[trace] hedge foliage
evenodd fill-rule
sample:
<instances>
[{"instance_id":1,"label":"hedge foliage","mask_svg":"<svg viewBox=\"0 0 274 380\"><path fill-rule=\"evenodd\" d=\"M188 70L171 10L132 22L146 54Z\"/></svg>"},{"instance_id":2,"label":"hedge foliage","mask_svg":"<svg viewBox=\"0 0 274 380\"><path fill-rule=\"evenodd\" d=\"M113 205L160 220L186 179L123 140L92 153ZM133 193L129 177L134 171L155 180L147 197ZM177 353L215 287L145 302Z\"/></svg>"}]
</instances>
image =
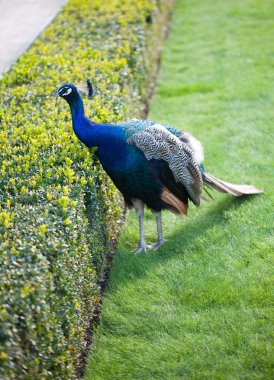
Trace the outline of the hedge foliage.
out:
<instances>
[{"instance_id":1,"label":"hedge foliage","mask_svg":"<svg viewBox=\"0 0 274 380\"><path fill-rule=\"evenodd\" d=\"M116 122L127 117L139 116L151 79L152 65L158 53L156 47L160 44L161 29L172 6L172 1L157 0L70 0L55 20L1 80L0 141L0 379L75 379L74 366L84 344L84 335L96 303L100 300L99 280L101 279L108 241L116 235L121 213L120 199L113 185L106 177L90 152L79 143L72 131L69 110L65 102L58 102L47 96L61 84L82 82L88 78L92 81L96 94L92 101L86 101L86 113L96 121Z\"/></svg>"}]
</instances>

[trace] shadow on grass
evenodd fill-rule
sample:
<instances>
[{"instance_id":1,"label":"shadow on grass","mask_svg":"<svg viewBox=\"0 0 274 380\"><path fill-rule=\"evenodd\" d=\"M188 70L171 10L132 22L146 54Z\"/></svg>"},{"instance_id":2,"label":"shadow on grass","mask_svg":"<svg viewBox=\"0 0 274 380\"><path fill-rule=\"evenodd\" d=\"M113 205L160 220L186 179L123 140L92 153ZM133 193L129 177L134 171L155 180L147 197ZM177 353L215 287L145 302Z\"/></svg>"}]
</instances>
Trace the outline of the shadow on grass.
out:
<instances>
[{"instance_id":1,"label":"shadow on grass","mask_svg":"<svg viewBox=\"0 0 274 380\"><path fill-rule=\"evenodd\" d=\"M161 264L176 257L184 255L182 251L184 248L187 249L195 244L196 239L198 239L209 230L218 225L221 229L227 222L227 217L226 213L233 208L233 210L238 209L243 204L247 202L252 201L252 197L243 197L239 198L231 197L228 197L216 203L209 211L195 217L194 220L184 224L181 229L167 239L169 240L156 251L149 250L148 252L136 255L132 253L132 247L129 247L130 244L125 231L118 247L118 251L114 260L109 287L110 292L117 290L119 287L135 281L144 277L151 268ZM196 255L195 250L192 255Z\"/></svg>"}]
</instances>

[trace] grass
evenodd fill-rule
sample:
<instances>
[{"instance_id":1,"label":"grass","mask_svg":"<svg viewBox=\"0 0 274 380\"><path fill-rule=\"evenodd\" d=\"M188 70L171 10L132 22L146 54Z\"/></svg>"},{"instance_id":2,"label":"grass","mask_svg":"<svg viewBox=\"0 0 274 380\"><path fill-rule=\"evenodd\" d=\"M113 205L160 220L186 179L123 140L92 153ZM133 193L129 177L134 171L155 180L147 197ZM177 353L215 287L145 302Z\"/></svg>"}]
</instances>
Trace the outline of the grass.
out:
<instances>
[{"instance_id":1,"label":"grass","mask_svg":"<svg viewBox=\"0 0 274 380\"><path fill-rule=\"evenodd\" d=\"M263 189L264 195L238 200L228 195L214 193L215 200L198 207L191 206L188 218L180 218L168 213L164 213L163 228L168 242L156 252L151 251L135 256L131 252L138 242L138 227L134 213L130 212L119 245L112 270L110 282L103 306L100 325L97 331L86 373L86 379L272 379L274 375L272 343L273 301L272 267L274 246L273 187L274 161L273 157L274 83L273 71L274 65L273 34L274 1L262 2L258 0L232 1L177 0L170 32L163 54L162 66L149 118L167 123L192 133L203 142L206 156L205 165L208 171L218 177L229 181L251 183ZM147 210L145 224L148 242L156 239L155 220Z\"/></svg>"}]
</instances>

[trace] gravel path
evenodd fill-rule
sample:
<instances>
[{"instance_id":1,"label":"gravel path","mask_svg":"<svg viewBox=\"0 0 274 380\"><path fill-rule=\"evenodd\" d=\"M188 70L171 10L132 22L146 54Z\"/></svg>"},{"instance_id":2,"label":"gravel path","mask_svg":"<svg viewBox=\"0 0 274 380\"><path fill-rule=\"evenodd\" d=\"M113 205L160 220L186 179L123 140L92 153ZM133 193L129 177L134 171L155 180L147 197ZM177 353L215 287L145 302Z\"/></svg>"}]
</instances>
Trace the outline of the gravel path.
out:
<instances>
[{"instance_id":1,"label":"gravel path","mask_svg":"<svg viewBox=\"0 0 274 380\"><path fill-rule=\"evenodd\" d=\"M12 65L18 58L31 44L56 15L62 6L68 0L8 0L0 0L0 75Z\"/></svg>"}]
</instances>

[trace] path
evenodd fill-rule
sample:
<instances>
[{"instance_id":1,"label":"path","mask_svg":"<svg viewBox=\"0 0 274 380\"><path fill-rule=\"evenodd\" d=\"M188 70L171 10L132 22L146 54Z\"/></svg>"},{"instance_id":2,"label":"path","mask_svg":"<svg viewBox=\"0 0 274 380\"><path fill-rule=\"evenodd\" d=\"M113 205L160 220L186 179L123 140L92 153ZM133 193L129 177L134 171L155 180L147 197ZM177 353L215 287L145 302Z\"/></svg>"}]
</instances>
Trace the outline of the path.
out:
<instances>
[{"instance_id":1,"label":"path","mask_svg":"<svg viewBox=\"0 0 274 380\"><path fill-rule=\"evenodd\" d=\"M63 4L65 4L66 0L0 0L0 73L0 77L4 70L7 70L30 45L57 14Z\"/></svg>"}]
</instances>

